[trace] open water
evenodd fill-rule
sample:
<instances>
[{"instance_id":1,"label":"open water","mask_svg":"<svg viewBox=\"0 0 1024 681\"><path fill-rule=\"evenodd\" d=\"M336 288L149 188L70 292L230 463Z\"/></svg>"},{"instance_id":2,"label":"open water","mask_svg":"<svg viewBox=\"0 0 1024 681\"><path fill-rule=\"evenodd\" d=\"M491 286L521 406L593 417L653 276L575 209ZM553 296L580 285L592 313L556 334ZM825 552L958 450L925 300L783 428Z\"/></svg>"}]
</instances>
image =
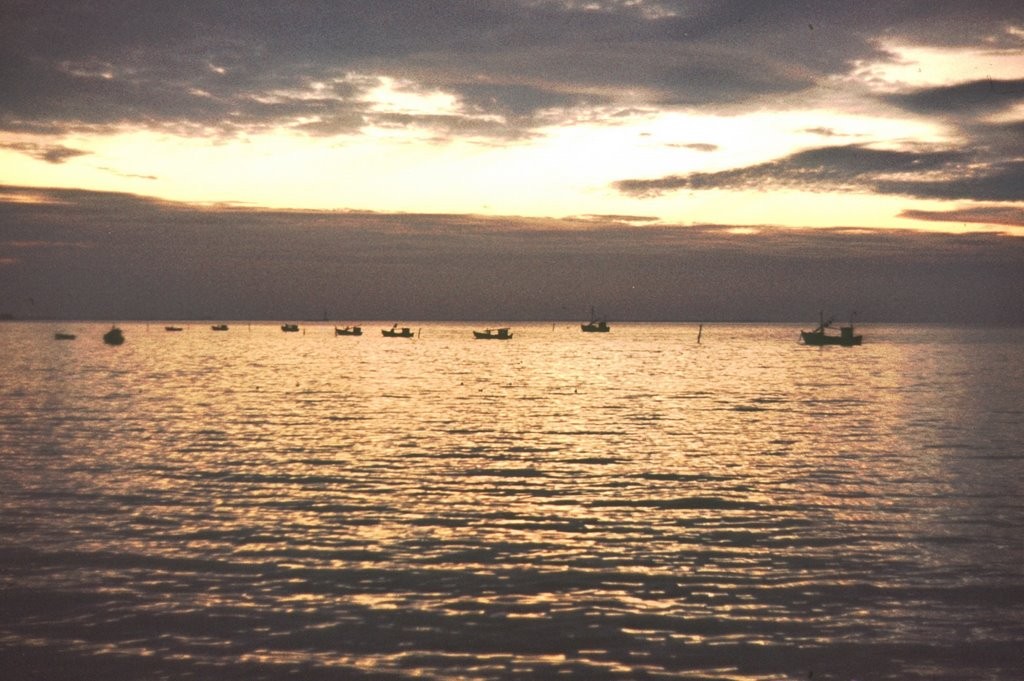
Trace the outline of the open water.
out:
<instances>
[{"instance_id":1,"label":"open water","mask_svg":"<svg viewBox=\"0 0 1024 681\"><path fill-rule=\"evenodd\" d=\"M800 345L793 325L705 325L699 346L696 324L615 324L610 334L582 334L574 324L517 324L511 341L473 341L470 331L483 325L423 323L415 340L385 339L373 323L357 338L335 337L327 324L286 335L276 325L235 323L227 333L197 322L174 334L157 324L126 324L124 346L104 346L101 324L0 323L0 676L4 679L779 679L1020 680L1024 671L1024 329L865 326L863 347L815 349ZM53 341L58 327L79 333L76 341Z\"/></svg>"}]
</instances>

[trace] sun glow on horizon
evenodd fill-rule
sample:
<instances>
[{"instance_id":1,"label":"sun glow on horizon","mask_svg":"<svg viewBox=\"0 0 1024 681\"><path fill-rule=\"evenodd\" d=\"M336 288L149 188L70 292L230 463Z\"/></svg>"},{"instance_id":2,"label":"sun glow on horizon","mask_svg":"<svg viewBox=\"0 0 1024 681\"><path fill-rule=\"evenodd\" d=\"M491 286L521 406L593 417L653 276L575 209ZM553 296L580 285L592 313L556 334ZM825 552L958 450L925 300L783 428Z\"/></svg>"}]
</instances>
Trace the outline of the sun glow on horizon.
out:
<instances>
[{"instance_id":1,"label":"sun glow on horizon","mask_svg":"<svg viewBox=\"0 0 1024 681\"><path fill-rule=\"evenodd\" d=\"M599 126L554 130L540 140L498 148L458 140L439 146L399 136L387 140L356 137L328 142L287 131L216 144L142 131L101 138L68 140L89 153L56 166L0 150L0 166L23 169L18 184L118 191L195 204L231 204L272 209L361 210L407 213L461 213L560 218L583 214L650 215L662 224L723 224L810 227L858 226L882 228L904 227L955 232L993 230L1024 234L1024 230L1003 225L926 221L899 216L909 203L901 196L783 190L682 190L639 200L616 191L609 184L622 177L722 170L732 166L771 161L796 142L808 148L816 135L805 130L810 114L752 116L743 138L727 139L728 126L722 121L666 115L612 128ZM883 125L901 135L916 127L913 123L887 122ZM848 118L832 121L854 131L871 123ZM701 138L717 148L709 152L685 148ZM942 202L930 201L928 210L943 210ZM698 131L692 137L678 130Z\"/></svg>"},{"instance_id":2,"label":"sun glow on horizon","mask_svg":"<svg viewBox=\"0 0 1024 681\"><path fill-rule=\"evenodd\" d=\"M831 93L823 87L809 96L805 106L727 114L641 107L618 113L595 109L592 116L536 129L530 138L501 139L431 128L431 120L472 118L453 94L410 81L366 75L350 77L374 84L361 94L372 112L383 115L376 124L334 136L306 134L298 125L228 136L205 137L138 128L91 134L82 131L64 136L20 135L0 148L0 182L15 185L62 187L124 192L195 204L232 204L273 209L356 210L416 213L465 213L557 218L585 214L644 215L662 223L706 223L747 225L905 227L943 231L1023 231L1010 226L917 219L914 208L940 212L968 205L857 191L779 189L766 186L676 189L640 196L619 192L615 182L718 173L771 163L800 151L831 146L856 146L892 150L956 147L958 131L942 119L913 116L878 101L844 110L826 107ZM887 45L896 59L863 65L853 78L877 90L901 83L926 84L956 82L958 78L1007 77L1023 63L1018 53L1002 50L941 50ZM54 161L37 149L56 146L71 153ZM310 97L330 90L331 83L311 83ZM1013 121L1013 114L1005 112L993 120Z\"/></svg>"}]
</instances>

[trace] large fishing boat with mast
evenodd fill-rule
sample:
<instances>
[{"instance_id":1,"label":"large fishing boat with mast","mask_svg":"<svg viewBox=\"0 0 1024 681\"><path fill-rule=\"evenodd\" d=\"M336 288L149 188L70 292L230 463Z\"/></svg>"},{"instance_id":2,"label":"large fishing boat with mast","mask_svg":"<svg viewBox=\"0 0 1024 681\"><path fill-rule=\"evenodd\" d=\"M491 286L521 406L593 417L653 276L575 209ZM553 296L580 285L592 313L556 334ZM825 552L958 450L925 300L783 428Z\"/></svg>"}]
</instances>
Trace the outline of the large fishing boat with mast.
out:
<instances>
[{"instance_id":1,"label":"large fishing boat with mast","mask_svg":"<svg viewBox=\"0 0 1024 681\"><path fill-rule=\"evenodd\" d=\"M839 327L839 334L827 333L828 329L832 328L833 318L825 320L822 313L820 313L819 325L813 331L801 331L801 338L804 344L814 346L836 345L845 347L861 345L863 340L863 335L855 335L852 321L847 325Z\"/></svg>"},{"instance_id":2,"label":"large fishing boat with mast","mask_svg":"<svg viewBox=\"0 0 1024 681\"><path fill-rule=\"evenodd\" d=\"M581 331L589 333L596 333L609 332L610 328L606 321L603 317L599 318L595 315L594 308L591 306L590 322L581 325Z\"/></svg>"}]
</instances>

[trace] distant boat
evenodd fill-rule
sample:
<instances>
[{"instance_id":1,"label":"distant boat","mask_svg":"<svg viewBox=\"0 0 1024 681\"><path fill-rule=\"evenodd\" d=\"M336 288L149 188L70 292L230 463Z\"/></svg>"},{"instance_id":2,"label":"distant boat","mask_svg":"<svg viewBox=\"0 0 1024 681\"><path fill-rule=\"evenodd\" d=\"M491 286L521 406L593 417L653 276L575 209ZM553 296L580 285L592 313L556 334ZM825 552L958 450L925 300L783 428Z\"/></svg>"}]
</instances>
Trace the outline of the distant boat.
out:
<instances>
[{"instance_id":1,"label":"distant boat","mask_svg":"<svg viewBox=\"0 0 1024 681\"><path fill-rule=\"evenodd\" d=\"M335 326L335 332L336 336L362 336L362 330L360 326L347 326L340 329Z\"/></svg>"},{"instance_id":2,"label":"distant boat","mask_svg":"<svg viewBox=\"0 0 1024 681\"><path fill-rule=\"evenodd\" d=\"M103 340L106 344L113 345L119 345L123 343L125 339L122 331L118 327L114 326L103 335Z\"/></svg>"},{"instance_id":3,"label":"distant boat","mask_svg":"<svg viewBox=\"0 0 1024 681\"><path fill-rule=\"evenodd\" d=\"M218 325L212 325L211 328L214 331L228 331L229 327L225 324L220 324Z\"/></svg>"},{"instance_id":4,"label":"distant boat","mask_svg":"<svg viewBox=\"0 0 1024 681\"><path fill-rule=\"evenodd\" d=\"M839 335L829 334L825 331L831 327L832 319L825 321L822 314L820 319L819 326L812 331L801 331L801 339L807 345L815 346L836 345L848 347L862 344L863 335L855 335L852 322L848 325L839 328Z\"/></svg>"},{"instance_id":5,"label":"distant boat","mask_svg":"<svg viewBox=\"0 0 1024 681\"><path fill-rule=\"evenodd\" d=\"M591 318L590 322L581 325L581 331L591 333L598 332L609 332L610 328L604 318L598 318L595 316L593 308L591 308Z\"/></svg>"},{"instance_id":6,"label":"distant boat","mask_svg":"<svg viewBox=\"0 0 1024 681\"><path fill-rule=\"evenodd\" d=\"M477 339L492 339L507 340L513 338L509 328L505 327L506 328L488 329L481 331L473 331L474 337Z\"/></svg>"},{"instance_id":7,"label":"distant boat","mask_svg":"<svg viewBox=\"0 0 1024 681\"><path fill-rule=\"evenodd\" d=\"M165 326L165 331L172 332L178 332L183 331L183 327L173 326Z\"/></svg>"},{"instance_id":8,"label":"distant boat","mask_svg":"<svg viewBox=\"0 0 1024 681\"><path fill-rule=\"evenodd\" d=\"M284 332L298 332L300 327L296 324L282 324L280 329Z\"/></svg>"},{"instance_id":9,"label":"distant boat","mask_svg":"<svg viewBox=\"0 0 1024 681\"><path fill-rule=\"evenodd\" d=\"M76 339L76 335L74 334L63 332L56 332L54 335L55 340L72 340Z\"/></svg>"},{"instance_id":10,"label":"distant boat","mask_svg":"<svg viewBox=\"0 0 1024 681\"><path fill-rule=\"evenodd\" d=\"M414 335L410 327L403 327L399 328L396 322L391 329L382 329L381 332L384 337L391 337L412 338Z\"/></svg>"}]
</instances>

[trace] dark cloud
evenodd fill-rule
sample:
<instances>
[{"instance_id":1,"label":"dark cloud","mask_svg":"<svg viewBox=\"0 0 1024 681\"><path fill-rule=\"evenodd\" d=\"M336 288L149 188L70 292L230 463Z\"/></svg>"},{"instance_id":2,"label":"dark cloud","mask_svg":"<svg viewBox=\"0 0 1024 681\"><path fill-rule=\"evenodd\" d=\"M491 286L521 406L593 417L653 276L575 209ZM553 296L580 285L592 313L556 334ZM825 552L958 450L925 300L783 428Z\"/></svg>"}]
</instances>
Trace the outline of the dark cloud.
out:
<instances>
[{"instance_id":1,"label":"dark cloud","mask_svg":"<svg viewBox=\"0 0 1024 681\"><path fill-rule=\"evenodd\" d=\"M359 212L281 211L189 206L123 194L0 186L0 312L103 319L199 317L276 319L319 318L324 310L340 319L568 319L584 317L592 304L619 320L697 320L758 319L800 322L814 317L819 309L858 310L864 321L942 321L984 323L1024 323L1024 239L993 234L952 235L858 229L801 230L756 226L741 235L728 225L671 226L646 224L642 216L587 216L566 220ZM16 302L34 299L31 310Z\"/></svg>"},{"instance_id":2,"label":"dark cloud","mask_svg":"<svg viewBox=\"0 0 1024 681\"><path fill-rule=\"evenodd\" d=\"M773 97L806 91L833 76L849 74L862 62L889 58L879 45L884 39L927 45L1020 46L1009 29L1024 24L1019 2L996 0L966 3L954 0L887 3L734 1L682 3L668 0L584 2L568 0L318 0L309 2L185 0L173 3L1 0L0 13L0 130L54 133L140 125L206 135L229 135L283 125L315 134L349 133L378 120L362 96L384 76L453 94L461 104L462 125L449 120L409 117L403 124L442 128L445 134L520 136L548 122L552 111L563 110L570 121L586 109L616 103L714 108L749 103L765 106ZM921 92L916 99L892 100L903 107L929 107L931 99Z\"/></svg>"},{"instance_id":3,"label":"dark cloud","mask_svg":"<svg viewBox=\"0 0 1024 681\"><path fill-rule=\"evenodd\" d=\"M870 183L874 191L887 194L894 194L929 199L958 199L984 201L998 201L1017 202L1024 201L1024 159L1000 163L991 163L977 169L968 168L960 175L951 174L941 179L932 180L920 179L879 178Z\"/></svg>"},{"instance_id":4,"label":"dark cloud","mask_svg":"<svg viewBox=\"0 0 1024 681\"><path fill-rule=\"evenodd\" d=\"M1024 157L1024 119L1020 120L997 123L989 123L985 122L974 124L972 130L975 139L979 145L983 145L993 153L1001 154L1007 157Z\"/></svg>"},{"instance_id":5,"label":"dark cloud","mask_svg":"<svg viewBox=\"0 0 1024 681\"><path fill-rule=\"evenodd\" d=\"M985 79L951 85L917 89L907 92L884 95L882 99L901 108L915 113L933 115L984 114L997 112L1010 109L1024 100L1024 79L1010 80Z\"/></svg>"},{"instance_id":6,"label":"dark cloud","mask_svg":"<svg viewBox=\"0 0 1024 681\"><path fill-rule=\"evenodd\" d=\"M817 135L825 137L846 137L850 136L849 134L840 132L832 128L817 126L819 127L806 128L803 132Z\"/></svg>"},{"instance_id":7,"label":"dark cloud","mask_svg":"<svg viewBox=\"0 0 1024 681\"><path fill-rule=\"evenodd\" d=\"M1024 101L1024 79L1010 80L987 79L939 87L921 88L880 97L885 101L907 111L943 120L956 131L962 145L936 150L906 143L902 149L880 149L858 144L812 148L769 162L711 173L699 172L648 179L624 179L613 184L620 192L636 196L652 196L679 190L728 189L746 190L799 189L807 191L851 191L898 195L926 199L961 199L1016 202L1024 201L1024 120L992 123L986 118L997 113L1011 112ZM833 138L837 133L827 128L813 128L805 131Z\"/></svg>"},{"instance_id":8,"label":"dark cloud","mask_svg":"<svg viewBox=\"0 0 1024 681\"><path fill-rule=\"evenodd\" d=\"M51 145L32 143L0 143L0 148L10 149L53 164L60 164L72 158L90 154L87 152L57 144Z\"/></svg>"},{"instance_id":9,"label":"dark cloud","mask_svg":"<svg viewBox=\"0 0 1024 681\"><path fill-rule=\"evenodd\" d=\"M647 196L684 189L695 190L715 189L762 190L789 188L813 191L875 191L890 193L937 196L945 189L949 194L961 194L966 191L952 187L965 179L961 176L933 182L900 179L908 176L961 171L972 159L968 153L960 151L907 151L869 148L861 145L846 145L815 148L798 152L775 161L740 168L708 173L698 172L649 180L639 179L621 180L614 187L625 193L640 196ZM977 178L973 190L999 193L1007 190L1004 169L998 169ZM1020 169L1009 169L1010 175Z\"/></svg>"},{"instance_id":10,"label":"dark cloud","mask_svg":"<svg viewBox=\"0 0 1024 681\"><path fill-rule=\"evenodd\" d=\"M462 103L470 111L483 115L500 114L508 120L528 120L539 112L548 109L570 109L578 107L597 106L611 103L611 98L570 92L562 92L534 86L514 84L480 83L471 83L458 87Z\"/></svg>"},{"instance_id":11,"label":"dark cloud","mask_svg":"<svg viewBox=\"0 0 1024 681\"><path fill-rule=\"evenodd\" d=\"M1024 207L1001 206L979 206L939 211L915 209L910 209L902 211L899 216L912 219L952 223L973 223L1024 227Z\"/></svg>"}]
</instances>

